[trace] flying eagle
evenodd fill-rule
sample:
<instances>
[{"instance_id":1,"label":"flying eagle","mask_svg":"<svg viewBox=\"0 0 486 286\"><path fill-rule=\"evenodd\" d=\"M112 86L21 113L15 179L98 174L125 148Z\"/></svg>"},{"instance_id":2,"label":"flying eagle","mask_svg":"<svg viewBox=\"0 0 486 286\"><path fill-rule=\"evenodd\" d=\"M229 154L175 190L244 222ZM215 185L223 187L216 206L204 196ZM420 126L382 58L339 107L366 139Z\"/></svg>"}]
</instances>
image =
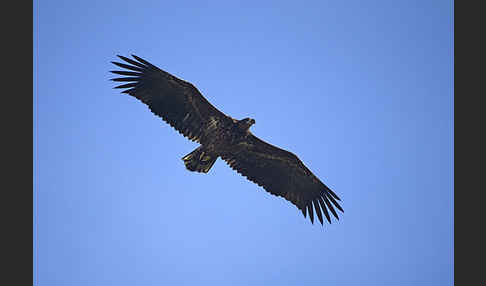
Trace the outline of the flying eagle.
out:
<instances>
[{"instance_id":1,"label":"flying eagle","mask_svg":"<svg viewBox=\"0 0 486 286\"><path fill-rule=\"evenodd\" d=\"M323 224L322 212L330 224L331 220L328 210L339 220L334 207L344 212L338 203L339 197L323 183L292 153L267 143L252 134L249 130L250 126L254 124L256 120L249 118L236 120L224 114L207 101L195 86L164 71L139 57L132 55L135 60L122 56L117 56L127 63L111 62L126 70L110 72L124 76L112 80L118 82L128 82L115 87L123 89L122 93L128 94L144 102L154 114L160 117L183 135L191 140L201 144L198 148L182 158L187 169L191 171L207 173L219 156L233 169L251 181L261 186L271 194L285 198L300 209L305 218L307 212L312 223L314 222L314 209L321 224Z\"/></svg>"}]
</instances>

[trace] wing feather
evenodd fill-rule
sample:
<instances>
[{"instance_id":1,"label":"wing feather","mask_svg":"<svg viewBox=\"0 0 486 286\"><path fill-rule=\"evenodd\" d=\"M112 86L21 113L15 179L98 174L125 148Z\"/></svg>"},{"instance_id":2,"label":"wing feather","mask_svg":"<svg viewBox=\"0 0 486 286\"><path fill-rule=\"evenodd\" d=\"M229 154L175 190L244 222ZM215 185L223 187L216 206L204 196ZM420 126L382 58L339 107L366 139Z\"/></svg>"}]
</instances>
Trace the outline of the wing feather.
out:
<instances>
[{"instance_id":1,"label":"wing feather","mask_svg":"<svg viewBox=\"0 0 486 286\"><path fill-rule=\"evenodd\" d=\"M312 201L310 204L306 206L308 210L309 216L312 223L313 225L314 221L314 216L313 212Z\"/></svg>"},{"instance_id":2,"label":"wing feather","mask_svg":"<svg viewBox=\"0 0 486 286\"><path fill-rule=\"evenodd\" d=\"M318 218L321 223L322 226L323 222L323 219L320 207L318 201L318 199L315 199L312 201L314 205L314 208L318 217Z\"/></svg>"},{"instance_id":3,"label":"wing feather","mask_svg":"<svg viewBox=\"0 0 486 286\"><path fill-rule=\"evenodd\" d=\"M180 133L191 140L204 144L205 139L204 136L206 127L210 121L214 123L215 120L224 124L231 122L230 118L210 104L192 84L176 77L164 71L139 57L132 55L133 59L122 56L117 56L127 63L113 62L112 63L127 70L115 71L110 72L123 76L111 79L116 82L128 82L115 87L125 89L122 92L130 95L145 103L152 112L161 118Z\"/></svg>"},{"instance_id":4,"label":"wing feather","mask_svg":"<svg viewBox=\"0 0 486 286\"><path fill-rule=\"evenodd\" d=\"M338 197L307 168L297 156L292 153L267 143L250 133L246 141L241 143L231 152L226 153L221 156L223 160L228 163L230 167L251 181L262 187L271 194L282 197L289 201L301 210L305 218L308 213L312 224L314 220L314 208L319 221L323 224L322 212L330 224L331 221L328 210L338 219L334 206L342 212L344 212L340 205L337 203Z\"/></svg>"},{"instance_id":5,"label":"wing feather","mask_svg":"<svg viewBox=\"0 0 486 286\"><path fill-rule=\"evenodd\" d=\"M331 223L331 221L330 216L328 212L325 204L322 198L323 197L318 197L320 206L323 211L326 218L329 223Z\"/></svg>"},{"instance_id":6,"label":"wing feather","mask_svg":"<svg viewBox=\"0 0 486 286\"><path fill-rule=\"evenodd\" d=\"M339 218L336 212L333 207L329 201L328 196L327 196L323 197L323 198L327 206L336 219L340 219Z\"/></svg>"}]
</instances>

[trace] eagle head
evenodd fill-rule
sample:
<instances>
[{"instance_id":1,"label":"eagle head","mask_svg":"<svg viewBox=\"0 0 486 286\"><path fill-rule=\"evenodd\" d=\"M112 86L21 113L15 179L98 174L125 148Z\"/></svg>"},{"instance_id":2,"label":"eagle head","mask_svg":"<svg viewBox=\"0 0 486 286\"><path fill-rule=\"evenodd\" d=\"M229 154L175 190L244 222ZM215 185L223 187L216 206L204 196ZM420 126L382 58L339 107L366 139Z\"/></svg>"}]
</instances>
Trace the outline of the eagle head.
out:
<instances>
[{"instance_id":1,"label":"eagle head","mask_svg":"<svg viewBox=\"0 0 486 286\"><path fill-rule=\"evenodd\" d=\"M255 120L250 118L245 118L243 119L238 121L238 126L243 130L248 131L251 126L251 125L255 124Z\"/></svg>"}]
</instances>

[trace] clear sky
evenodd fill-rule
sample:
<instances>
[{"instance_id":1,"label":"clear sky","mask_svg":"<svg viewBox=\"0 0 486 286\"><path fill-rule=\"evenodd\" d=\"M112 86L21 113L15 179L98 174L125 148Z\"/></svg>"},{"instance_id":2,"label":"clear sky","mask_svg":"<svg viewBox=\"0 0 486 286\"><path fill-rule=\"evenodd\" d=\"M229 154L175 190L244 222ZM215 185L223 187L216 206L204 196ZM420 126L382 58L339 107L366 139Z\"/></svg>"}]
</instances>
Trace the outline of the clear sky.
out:
<instances>
[{"instance_id":1,"label":"clear sky","mask_svg":"<svg viewBox=\"0 0 486 286\"><path fill-rule=\"evenodd\" d=\"M34 278L37 285L413 285L453 285L453 220L453 1L64 1L34 0ZM234 118L252 117L257 120L251 131L264 140L294 153L326 184L340 196L345 213L331 224L311 224L293 204L271 195L239 175L219 159L207 175L186 171L181 158L197 147L149 111L140 101L113 89L111 69L117 54L128 56L132 53L183 79L192 82L213 105Z\"/></svg>"}]
</instances>

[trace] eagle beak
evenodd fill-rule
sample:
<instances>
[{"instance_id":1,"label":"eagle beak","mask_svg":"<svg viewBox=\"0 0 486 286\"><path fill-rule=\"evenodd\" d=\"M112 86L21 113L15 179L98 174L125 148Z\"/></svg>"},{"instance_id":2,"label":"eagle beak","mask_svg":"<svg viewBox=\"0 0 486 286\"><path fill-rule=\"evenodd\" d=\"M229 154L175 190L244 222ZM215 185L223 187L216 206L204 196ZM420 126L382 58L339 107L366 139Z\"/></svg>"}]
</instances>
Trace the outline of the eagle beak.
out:
<instances>
[{"instance_id":1,"label":"eagle beak","mask_svg":"<svg viewBox=\"0 0 486 286\"><path fill-rule=\"evenodd\" d=\"M255 124L255 120L253 119L251 119L250 122L250 124Z\"/></svg>"}]
</instances>

